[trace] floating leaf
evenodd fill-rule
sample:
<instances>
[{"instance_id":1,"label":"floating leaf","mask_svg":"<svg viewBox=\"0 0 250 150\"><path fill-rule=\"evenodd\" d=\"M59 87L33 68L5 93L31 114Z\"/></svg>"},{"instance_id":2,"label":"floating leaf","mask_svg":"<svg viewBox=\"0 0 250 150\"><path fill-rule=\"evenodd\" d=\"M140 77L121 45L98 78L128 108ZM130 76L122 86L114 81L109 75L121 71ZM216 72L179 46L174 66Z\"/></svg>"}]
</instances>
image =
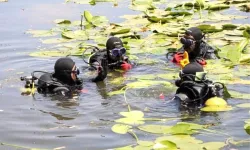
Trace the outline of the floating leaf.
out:
<instances>
[{"instance_id":1,"label":"floating leaf","mask_svg":"<svg viewBox=\"0 0 250 150\"><path fill-rule=\"evenodd\" d=\"M30 56L37 57L57 57L70 55L70 52L66 52L56 51L40 51L36 52L30 53Z\"/></svg>"},{"instance_id":2,"label":"floating leaf","mask_svg":"<svg viewBox=\"0 0 250 150\"><path fill-rule=\"evenodd\" d=\"M226 147L226 144L222 142L209 142L201 144L202 149L211 150L218 150L224 147L225 145Z\"/></svg>"},{"instance_id":3,"label":"floating leaf","mask_svg":"<svg viewBox=\"0 0 250 150\"><path fill-rule=\"evenodd\" d=\"M244 127L244 128L248 135L249 134L250 136L250 124L246 124Z\"/></svg>"},{"instance_id":4,"label":"floating leaf","mask_svg":"<svg viewBox=\"0 0 250 150\"><path fill-rule=\"evenodd\" d=\"M222 26L224 31L225 30L232 30L237 28L239 26L232 24L224 24Z\"/></svg>"},{"instance_id":5,"label":"floating leaf","mask_svg":"<svg viewBox=\"0 0 250 150\"><path fill-rule=\"evenodd\" d=\"M26 33L34 35L32 36L34 37L45 37L54 36L58 34L58 33L55 32L51 30L30 30L26 32Z\"/></svg>"},{"instance_id":6,"label":"floating leaf","mask_svg":"<svg viewBox=\"0 0 250 150\"><path fill-rule=\"evenodd\" d=\"M111 128L113 132L120 134L126 134L129 130L130 128L131 130L132 126L120 124L115 124L115 125L111 127L113 128Z\"/></svg>"},{"instance_id":7,"label":"floating leaf","mask_svg":"<svg viewBox=\"0 0 250 150\"><path fill-rule=\"evenodd\" d=\"M152 146L150 147L138 145L136 146L135 146L133 150L152 150Z\"/></svg>"},{"instance_id":8,"label":"floating leaf","mask_svg":"<svg viewBox=\"0 0 250 150\"><path fill-rule=\"evenodd\" d=\"M166 134L171 132L171 130L172 126L168 126L154 125L146 125L142 126L139 126L138 128L143 131L151 133L162 134Z\"/></svg>"},{"instance_id":9,"label":"floating leaf","mask_svg":"<svg viewBox=\"0 0 250 150\"><path fill-rule=\"evenodd\" d=\"M128 118L139 118L139 119L143 118L144 114L142 111L130 111L128 112L120 112L121 115Z\"/></svg>"},{"instance_id":10,"label":"floating leaf","mask_svg":"<svg viewBox=\"0 0 250 150\"><path fill-rule=\"evenodd\" d=\"M246 93L242 93L235 91L229 91L229 92L231 96L231 97L235 98L244 99L250 99L250 94Z\"/></svg>"},{"instance_id":11,"label":"floating leaf","mask_svg":"<svg viewBox=\"0 0 250 150\"><path fill-rule=\"evenodd\" d=\"M213 5L209 5L207 9L210 10L214 11L217 10L221 10L225 9L230 8L230 6L225 4L215 4Z\"/></svg>"},{"instance_id":12,"label":"floating leaf","mask_svg":"<svg viewBox=\"0 0 250 150\"><path fill-rule=\"evenodd\" d=\"M174 134L188 134L186 135L192 134L195 132L191 129L189 124L177 124L171 128L171 133Z\"/></svg>"},{"instance_id":13,"label":"floating leaf","mask_svg":"<svg viewBox=\"0 0 250 150\"><path fill-rule=\"evenodd\" d=\"M57 19L53 21L57 24L71 24L71 21L69 20L61 19Z\"/></svg>"},{"instance_id":14,"label":"floating leaf","mask_svg":"<svg viewBox=\"0 0 250 150\"><path fill-rule=\"evenodd\" d=\"M176 144L170 141L166 140L164 141L160 141L160 142L155 144L153 147L155 150L159 150L157 149L161 150L159 149L173 150L177 150L177 148Z\"/></svg>"},{"instance_id":15,"label":"floating leaf","mask_svg":"<svg viewBox=\"0 0 250 150\"><path fill-rule=\"evenodd\" d=\"M150 141L143 141L139 140L137 143L142 146L149 147L154 145L154 142Z\"/></svg>"},{"instance_id":16,"label":"floating leaf","mask_svg":"<svg viewBox=\"0 0 250 150\"><path fill-rule=\"evenodd\" d=\"M68 39L72 39L87 40L88 39L88 35L87 35L86 31L82 30L78 30L74 31L66 31L62 32L61 36Z\"/></svg>"},{"instance_id":17,"label":"floating leaf","mask_svg":"<svg viewBox=\"0 0 250 150\"><path fill-rule=\"evenodd\" d=\"M143 118L121 118L116 120L115 121L115 122L127 124L132 125L138 125L146 123L143 121Z\"/></svg>"},{"instance_id":18,"label":"floating leaf","mask_svg":"<svg viewBox=\"0 0 250 150\"><path fill-rule=\"evenodd\" d=\"M126 29L120 29L116 31L111 32L110 34L112 35L123 34L131 32L130 31L130 29L128 28L124 28Z\"/></svg>"},{"instance_id":19,"label":"floating leaf","mask_svg":"<svg viewBox=\"0 0 250 150\"><path fill-rule=\"evenodd\" d=\"M84 14L83 15L86 21L90 23L92 22L92 18L93 18L92 14L88 11L84 11Z\"/></svg>"},{"instance_id":20,"label":"floating leaf","mask_svg":"<svg viewBox=\"0 0 250 150\"><path fill-rule=\"evenodd\" d=\"M250 103L243 103L245 104L240 104L236 105L237 107L246 108L250 108Z\"/></svg>"},{"instance_id":21,"label":"floating leaf","mask_svg":"<svg viewBox=\"0 0 250 150\"><path fill-rule=\"evenodd\" d=\"M152 17L148 17L148 20L151 22L155 23L159 23L159 22L163 24L166 23L170 22L170 18L159 18L155 16L150 16Z\"/></svg>"},{"instance_id":22,"label":"floating leaf","mask_svg":"<svg viewBox=\"0 0 250 150\"><path fill-rule=\"evenodd\" d=\"M222 28L211 25L206 24L208 25L204 24L202 25L196 26L205 33L218 32L222 31L223 29Z\"/></svg>"},{"instance_id":23,"label":"floating leaf","mask_svg":"<svg viewBox=\"0 0 250 150\"><path fill-rule=\"evenodd\" d=\"M42 40L42 43L46 44L50 44L63 43L70 42L73 40L59 38L52 38L50 39Z\"/></svg>"},{"instance_id":24,"label":"floating leaf","mask_svg":"<svg viewBox=\"0 0 250 150\"><path fill-rule=\"evenodd\" d=\"M197 130L202 129L205 127L202 125L192 123L184 122L179 122L176 124L182 124L189 125L189 129L193 130Z\"/></svg>"},{"instance_id":25,"label":"floating leaf","mask_svg":"<svg viewBox=\"0 0 250 150\"><path fill-rule=\"evenodd\" d=\"M133 150L135 149L131 146L126 146L124 147L116 148L113 150Z\"/></svg>"},{"instance_id":26,"label":"floating leaf","mask_svg":"<svg viewBox=\"0 0 250 150\"><path fill-rule=\"evenodd\" d=\"M121 94L124 94L124 90L116 90L118 91L113 91L108 93L109 97L110 96Z\"/></svg>"}]
</instances>

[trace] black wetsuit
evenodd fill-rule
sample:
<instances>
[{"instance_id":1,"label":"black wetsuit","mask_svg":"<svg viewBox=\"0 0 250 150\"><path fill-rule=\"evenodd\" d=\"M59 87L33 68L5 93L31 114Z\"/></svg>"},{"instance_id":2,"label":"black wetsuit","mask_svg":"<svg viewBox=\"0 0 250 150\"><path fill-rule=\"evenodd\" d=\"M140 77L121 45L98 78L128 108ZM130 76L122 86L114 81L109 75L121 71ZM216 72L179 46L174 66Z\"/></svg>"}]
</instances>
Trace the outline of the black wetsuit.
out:
<instances>
[{"instance_id":1,"label":"black wetsuit","mask_svg":"<svg viewBox=\"0 0 250 150\"><path fill-rule=\"evenodd\" d=\"M195 62L192 62L186 66L184 68L180 74L180 79L175 81L175 83L178 88L176 92L175 99L179 100L180 101L182 105L191 106L202 106L205 104L206 100L212 97L217 96L221 96L222 88L223 90L223 85L219 83L215 84L211 81L207 79L206 80L205 73L203 77L197 77L196 74L198 72L203 72L203 69L201 65L194 61Z\"/></svg>"},{"instance_id":2,"label":"black wetsuit","mask_svg":"<svg viewBox=\"0 0 250 150\"><path fill-rule=\"evenodd\" d=\"M123 62L125 62L131 65L131 63L128 58L127 56L123 56L123 60L114 60L110 58L109 57L107 53L107 50L105 49L98 51L94 53L93 54L89 59L89 61L90 65L94 66L98 65L101 61L103 59L109 60L108 61L108 68L111 69L121 69L121 65L125 63Z\"/></svg>"},{"instance_id":3,"label":"black wetsuit","mask_svg":"<svg viewBox=\"0 0 250 150\"><path fill-rule=\"evenodd\" d=\"M195 56L190 55L190 59L201 59L199 58L206 59L217 59L217 56L215 54L215 49L204 41L201 41L201 42L197 48L198 50L199 48L199 51L197 55ZM184 47L182 47L176 52L184 53L185 49L184 51Z\"/></svg>"},{"instance_id":4,"label":"black wetsuit","mask_svg":"<svg viewBox=\"0 0 250 150\"><path fill-rule=\"evenodd\" d=\"M75 82L69 85L70 84L65 84L56 78L55 77L54 78L52 73L45 73L39 77L37 84L37 89L39 93L46 94L57 94L66 96L67 95L69 96L71 93L82 89L82 84L83 84L82 80L81 80L77 78Z\"/></svg>"}]
</instances>

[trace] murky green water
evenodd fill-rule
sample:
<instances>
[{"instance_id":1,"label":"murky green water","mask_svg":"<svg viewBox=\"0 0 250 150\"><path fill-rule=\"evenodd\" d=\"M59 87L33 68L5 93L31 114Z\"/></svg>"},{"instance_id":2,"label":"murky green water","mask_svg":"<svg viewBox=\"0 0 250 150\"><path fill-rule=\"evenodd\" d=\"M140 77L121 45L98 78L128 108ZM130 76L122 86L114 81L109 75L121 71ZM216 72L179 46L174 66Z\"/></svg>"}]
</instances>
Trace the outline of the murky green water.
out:
<instances>
[{"instance_id":1,"label":"murky green water","mask_svg":"<svg viewBox=\"0 0 250 150\"><path fill-rule=\"evenodd\" d=\"M112 96L112 97L107 96L107 92L112 90L119 89L119 86L110 84L111 77L108 78L105 85L85 82L84 87L88 91L82 94L77 98L66 101L62 101L37 94L34 97L30 96L22 96L20 90L24 83L18 79L22 75L26 75L35 70L43 70L52 71L54 63L57 58L40 58L30 57L28 54L37 50L38 47L47 47L39 42L39 38L33 38L24 33L29 29L49 29L54 26L53 20L58 19L62 19L79 20L81 15L84 10L89 10L98 15L103 15L113 22L120 22L124 20L118 17L127 14L139 14L137 12L127 9L128 2L124 1L119 3L118 7L113 7L113 3L99 3L95 6L71 4L63 4L63 0L56 0L52 1L46 0L41 1L27 0L11 0L5 3L0 3L0 63L0 111L0 116L1 120L0 129L0 142L32 148L51 149L59 147L63 147L70 150L91 150L110 149L137 143L130 134L117 134L112 132L111 128L114 124L114 120L120 118L119 112L128 110L124 100L123 95ZM175 93L163 87L152 87L154 88L131 90L127 90L127 99L132 109L137 110L144 111L145 117L150 118L182 117L189 114L186 110L181 111L177 108L176 104L168 101ZM245 108L236 108L230 112L210 113L206 113L198 112L190 113L191 119L181 119L184 121L201 124L215 124L209 129L214 129L232 136L236 140L249 139L249 135L244 131L244 120L249 119L249 109ZM168 73L162 68L166 65L158 63L155 65L140 65L125 74L119 74L116 76L128 76L140 74L161 73ZM194 136L206 142L213 141L220 141L225 142L230 136L209 134L198 134ZM161 135L150 134L137 130L136 131L137 136L142 140L153 140ZM249 85L232 85L227 88L247 93L249 93ZM237 104L250 102L246 100L232 99L228 99L228 103L233 106ZM146 124L159 124L164 125L177 123L178 120L167 122L146 122ZM81 58L73 57L78 66L85 66ZM238 149L248 150L250 147L247 143L234 148ZM16 147L1 145L0 149L7 150L18 149ZM152 57L156 59L165 61L165 56L158 56L150 55L147 57ZM158 98L162 92L165 96L166 101ZM244 19L241 23L249 23L250 19ZM225 13L230 13L234 14L234 11L226 10ZM249 15L249 13L240 13L244 15Z\"/></svg>"}]
</instances>

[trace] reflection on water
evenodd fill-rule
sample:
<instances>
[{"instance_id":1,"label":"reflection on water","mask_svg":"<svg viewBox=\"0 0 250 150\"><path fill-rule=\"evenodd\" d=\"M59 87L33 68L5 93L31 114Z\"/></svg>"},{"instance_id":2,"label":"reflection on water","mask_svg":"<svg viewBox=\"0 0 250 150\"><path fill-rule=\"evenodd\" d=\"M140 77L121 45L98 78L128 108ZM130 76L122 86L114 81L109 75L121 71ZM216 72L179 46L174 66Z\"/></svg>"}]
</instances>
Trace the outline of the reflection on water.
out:
<instances>
[{"instance_id":1,"label":"reflection on water","mask_svg":"<svg viewBox=\"0 0 250 150\"><path fill-rule=\"evenodd\" d=\"M111 127L115 124L113 121L121 116L118 114L122 111L127 111L127 107L123 95L117 95L110 97L107 93L111 91L119 90L125 86L127 82L121 81L114 81L114 78L118 78L122 76L128 77L140 74L149 74L153 72L162 73L166 73L170 70L161 70L166 66L159 64L154 66L146 65L137 66L127 73L113 72L109 75L106 82L92 83L88 81L84 82L84 92L77 97L72 99L62 100L58 97L44 96L36 93L34 96L21 96L20 89L24 85L18 78L23 75L28 75L35 70L53 71L53 67L54 63L57 58L39 58L29 57L28 54L43 46L38 39L29 37L30 36L23 33L29 29L46 29L51 28L54 19L64 19L77 20L84 10L90 10L98 14L107 16L109 20L118 22L122 20L118 16L129 14L137 13L124 8L126 1L122 2L121 7L115 8L110 3L101 3L94 7L87 5L63 4L63 0L58 0L52 1L46 0L42 1L24 0L12 0L6 3L0 3L0 34L0 51L3 55L0 55L0 99L1 103L0 110L0 115L2 122L0 125L0 142L3 142L28 147L50 149L61 147L72 150L87 149L96 150L105 149L123 146L136 143L135 141L129 134L121 135L112 132ZM202 124L210 125L210 128L226 133L235 138L235 140L245 139L249 137L243 129L244 121L249 117L248 110L244 109L236 109L230 112L216 113L207 113L191 110L180 110L177 103L171 100L175 92L165 87L156 86L156 87L141 89L128 89L126 93L127 100L131 106L131 110L142 110L147 118L164 118L173 117L182 118L181 121L185 121ZM197 134L196 137L205 141L224 141L229 137L211 135ZM151 135L138 131L138 136L146 140L151 140L155 139L156 135ZM80 67L85 65L81 59L77 57L72 57ZM233 88L248 92L248 87L234 86ZM234 105L242 102L234 99L230 99L228 103ZM176 120L168 122L155 122L162 125L169 124L174 124ZM1 145L0 149L17 149L10 146ZM165 60L165 56L151 56L161 60ZM240 149L248 149L248 144L236 148ZM160 98L161 93L165 98ZM146 122L149 124L154 122Z\"/></svg>"}]
</instances>

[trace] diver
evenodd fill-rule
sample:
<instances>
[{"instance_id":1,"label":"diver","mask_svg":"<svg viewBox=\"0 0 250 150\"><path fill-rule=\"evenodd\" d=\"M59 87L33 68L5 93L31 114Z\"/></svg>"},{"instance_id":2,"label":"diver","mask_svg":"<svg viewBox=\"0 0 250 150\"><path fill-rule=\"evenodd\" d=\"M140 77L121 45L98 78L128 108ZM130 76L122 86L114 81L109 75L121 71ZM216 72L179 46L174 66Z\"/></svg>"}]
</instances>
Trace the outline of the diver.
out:
<instances>
[{"instance_id":1,"label":"diver","mask_svg":"<svg viewBox=\"0 0 250 150\"><path fill-rule=\"evenodd\" d=\"M89 62L84 61L86 63L93 67L98 66L101 59L103 59L107 60L108 68L112 70L113 69L117 69L128 70L132 68L131 62L129 60L128 56L126 56L126 50L123 45L123 43L120 38L116 37L111 37L107 40L106 45L106 49L104 49L100 50L98 47L94 47L94 48L91 53L91 55L89 59ZM87 51L84 51L83 56L84 54Z\"/></svg>"},{"instance_id":2,"label":"diver","mask_svg":"<svg viewBox=\"0 0 250 150\"><path fill-rule=\"evenodd\" d=\"M178 100L180 102L181 106L187 106L185 107L196 106L201 107L205 104L207 100L213 97L221 97L223 92L224 86L223 84L218 82L214 82L206 78L206 74L203 69L203 66L198 63L199 62L193 61L188 64L180 71L179 75L180 79L176 80L175 84L178 88L175 95L174 100Z\"/></svg>"},{"instance_id":3,"label":"diver","mask_svg":"<svg viewBox=\"0 0 250 150\"><path fill-rule=\"evenodd\" d=\"M169 56L169 54L173 54L173 59L171 60L175 63L179 64L180 60L184 59L183 58L183 55L185 51L188 53L189 57L189 61L195 61L202 65L206 65L206 59L217 59L217 57L215 54L215 49L209 45L204 41L205 34L203 34L199 28L195 27L190 27L192 28L187 29L184 35L180 40L180 42L184 45L176 52L171 52L167 53L167 59Z\"/></svg>"},{"instance_id":4,"label":"diver","mask_svg":"<svg viewBox=\"0 0 250 150\"><path fill-rule=\"evenodd\" d=\"M36 71L32 72L30 77L21 77L21 81L26 81L26 83L25 87L28 88L34 89L36 87L38 92L44 94L57 94L65 96L70 96L73 92L78 91L82 89L83 81L76 76L80 74L80 70L76 67L75 63L71 58L67 57L62 57L64 58L59 58L55 63L54 68L54 72L52 73L41 71ZM91 81L96 82L101 81L105 79L107 74L107 61L103 59L102 58L101 63L98 67L97 65L97 70L98 72L96 77L92 79L91 80ZM39 78L35 75L36 73L42 73L42 74ZM34 82L38 79L37 83Z\"/></svg>"}]
</instances>

